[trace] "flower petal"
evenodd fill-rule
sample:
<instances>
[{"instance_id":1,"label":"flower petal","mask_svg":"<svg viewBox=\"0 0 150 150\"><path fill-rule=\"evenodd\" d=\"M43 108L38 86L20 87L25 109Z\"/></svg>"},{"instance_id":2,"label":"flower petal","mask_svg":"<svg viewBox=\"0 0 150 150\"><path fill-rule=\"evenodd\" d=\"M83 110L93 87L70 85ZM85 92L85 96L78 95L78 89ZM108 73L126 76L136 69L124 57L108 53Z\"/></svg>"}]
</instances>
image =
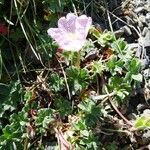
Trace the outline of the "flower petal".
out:
<instances>
[{"instance_id":1,"label":"flower petal","mask_svg":"<svg viewBox=\"0 0 150 150\"><path fill-rule=\"evenodd\" d=\"M60 33L60 29L58 28L51 28L47 30L48 35L53 36L51 37L55 36L55 35Z\"/></svg>"},{"instance_id":2,"label":"flower petal","mask_svg":"<svg viewBox=\"0 0 150 150\"><path fill-rule=\"evenodd\" d=\"M58 21L58 28L60 28L68 32L75 32L75 24L77 17L77 16L72 13L68 13L70 14L67 14L66 19L65 17L61 17Z\"/></svg>"},{"instance_id":3,"label":"flower petal","mask_svg":"<svg viewBox=\"0 0 150 150\"><path fill-rule=\"evenodd\" d=\"M82 48L85 43L85 41L81 40L83 41L79 40L73 40L73 41L68 39L68 40L61 41L60 46L61 48L67 51L78 51Z\"/></svg>"},{"instance_id":4,"label":"flower petal","mask_svg":"<svg viewBox=\"0 0 150 150\"><path fill-rule=\"evenodd\" d=\"M66 34L64 31L58 28L51 28L47 30L49 36L50 35L58 44L59 46L59 44L63 39L64 41L64 37Z\"/></svg>"},{"instance_id":5,"label":"flower petal","mask_svg":"<svg viewBox=\"0 0 150 150\"><path fill-rule=\"evenodd\" d=\"M83 16L79 16L76 20L76 31L78 35L84 37L82 38L86 38L87 35L90 27L92 23L92 21L91 17L87 17L86 15L81 15Z\"/></svg>"}]
</instances>

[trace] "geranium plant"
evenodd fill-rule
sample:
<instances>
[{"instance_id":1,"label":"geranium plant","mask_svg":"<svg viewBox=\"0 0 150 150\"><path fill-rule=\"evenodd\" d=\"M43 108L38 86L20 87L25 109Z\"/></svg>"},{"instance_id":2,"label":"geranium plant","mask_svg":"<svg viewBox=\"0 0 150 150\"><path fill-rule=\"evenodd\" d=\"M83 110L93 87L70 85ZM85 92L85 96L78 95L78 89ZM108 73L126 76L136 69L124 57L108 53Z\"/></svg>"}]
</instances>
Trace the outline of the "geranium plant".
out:
<instances>
[{"instance_id":1,"label":"geranium plant","mask_svg":"<svg viewBox=\"0 0 150 150\"><path fill-rule=\"evenodd\" d=\"M45 61L41 56L41 65L33 64L33 66L24 66L24 61L21 60L22 64L18 66L18 60L14 66L19 69L15 72L11 71L10 78L13 82L0 83L0 96L1 100L0 111L0 149L21 149L19 150L36 149L82 150L116 149L136 149L139 147L132 147L134 139L137 136L135 132L139 130L146 130L150 128L150 123L149 110L146 114L140 115L135 119L133 114L136 110L130 107L130 101L134 102L133 98L137 85L139 88L143 78L141 72L141 64L139 59L134 57L134 53L123 39L117 39L113 32L105 31L102 32L92 25L92 18L85 15L77 15L69 12L66 16L60 17L57 28L50 27L44 35L39 36L40 40L36 43L37 37L31 43L35 43L37 50L45 52L43 56L47 56ZM19 36L21 32L16 32L17 37L15 42L13 35L15 26L10 26L10 30L13 36L5 36L8 32L4 24L0 24L0 34L2 38L9 41L12 37L15 44L21 42ZM53 17L63 13L53 14L49 11L55 11L58 9L52 9L55 0L43 1L42 5L51 4L47 11L47 16ZM20 25L24 24L24 15L19 11L18 18ZM25 32L26 36L32 41L32 37L30 32ZM12 52L18 48L16 44L11 47ZM58 1L64 6L66 0ZM19 6L19 2L14 1L15 7ZM23 10L24 5L20 5L19 10ZM22 30L26 29L28 26L22 26ZM130 148L126 147L128 141ZM4 52L8 49L1 48ZM50 24L55 21L52 18ZM43 25L41 20L37 20ZM4 65L0 65L6 70ZM132 110L129 113L129 107ZM33 26L29 24L29 28ZM56 7L59 2L56 2ZM25 22L27 17L25 15ZM132 138L130 141L130 135ZM94 15L93 20L95 21ZM56 48L56 43L58 47Z\"/></svg>"},{"instance_id":2,"label":"geranium plant","mask_svg":"<svg viewBox=\"0 0 150 150\"><path fill-rule=\"evenodd\" d=\"M85 15L78 16L73 13L68 13L66 17L61 17L58 21L58 28L52 28L48 29L48 35L49 35L56 41L59 46L59 48L68 53L67 55L70 54L71 58L72 65L74 65L78 67L80 67L80 51L84 45L85 44L88 33L89 30L92 23L92 21L91 17L88 17ZM75 59L75 63L74 64L73 59ZM68 59L67 61L69 61Z\"/></svg>"}]
</instances>

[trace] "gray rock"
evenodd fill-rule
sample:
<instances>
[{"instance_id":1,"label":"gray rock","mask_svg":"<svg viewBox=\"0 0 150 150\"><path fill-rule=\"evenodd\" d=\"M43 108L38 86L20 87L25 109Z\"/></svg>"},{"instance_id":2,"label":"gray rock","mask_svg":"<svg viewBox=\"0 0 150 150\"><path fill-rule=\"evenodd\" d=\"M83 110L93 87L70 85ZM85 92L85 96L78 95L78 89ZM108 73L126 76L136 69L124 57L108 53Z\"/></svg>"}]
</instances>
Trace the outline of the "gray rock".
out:
<instances>
[{"instance_id":1,"label":"gray rock","mask_svg":"<svg viewBox=\"0 0 150 150\"><path fill-rule=\"evenodd\" d=\"M149 24L150 22L150 13L147 13L145 17L146 20Z\"/></svg>"},{"instance_id":2,"label":"gray rock","mask_svg":"<svg viewBox=\"0 0 150 150\"><path fill-rule=\"evenodd\" d=\"M56 147L57 144L54 142L46 142L45 145L45 150L56 150L57 145Z\"/></svg>"},{"instance_id":3,"label":"gray rock","mask_svg":"<svg viewBox=\"0 0 150 150\"><path fill-rule=\"evenodd\" d=\"M145 47L149 47L150 49L150 29L148 29L144 39L144 45Z\"/></svg>"},{"instance_id":4,"label":"gray rock","mask_svg":"<svg viewBox=\"0 0 150 150\"><path fill-rule=\"evenodd\" d=\"M146 138L150 138L150 130L147 131L147 132L143 134L143 137Z\"/></svg>"},{"instance_id":5,"label":"gray rock","mask_svg":"<svg viewBox=\"0 0 150 150\"><path fill-rule=\"evenodd\" d=\"M144 6L140 6L142 7L138 7L133 11L138 14L139 13L143 11L145 9Z\"/></svg>"}]
</instances>

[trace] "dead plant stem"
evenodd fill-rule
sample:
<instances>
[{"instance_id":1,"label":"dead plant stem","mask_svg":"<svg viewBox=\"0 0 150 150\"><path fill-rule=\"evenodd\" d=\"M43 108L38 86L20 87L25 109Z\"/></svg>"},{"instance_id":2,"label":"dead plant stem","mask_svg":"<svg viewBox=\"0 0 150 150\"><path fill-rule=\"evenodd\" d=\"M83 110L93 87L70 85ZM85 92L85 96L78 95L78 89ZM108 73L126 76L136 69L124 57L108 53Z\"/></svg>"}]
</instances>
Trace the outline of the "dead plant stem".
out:
<instances>
[{"instance_id":1,"label":"dead plant stem","mask_svg":"<svg viewBox=\"0 0 150 150\"><path fill-rule=\"evenodd\" d=\"M134 125L126 118L125 118L115 105L114 105L112 101L112 97L109 96L109 93L107 87L105 85L105 90L108 95L108 98L109 102L118 115L130 126L132 127Z\"/></svg>"}]
</instances>

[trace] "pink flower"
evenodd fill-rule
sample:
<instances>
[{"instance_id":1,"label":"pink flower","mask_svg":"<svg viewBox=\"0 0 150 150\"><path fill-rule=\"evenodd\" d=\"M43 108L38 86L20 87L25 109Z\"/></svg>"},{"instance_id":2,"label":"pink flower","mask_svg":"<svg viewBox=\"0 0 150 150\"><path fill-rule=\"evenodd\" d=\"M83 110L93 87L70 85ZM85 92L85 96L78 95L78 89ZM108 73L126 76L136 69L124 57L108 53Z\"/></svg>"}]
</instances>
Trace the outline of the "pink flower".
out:
<instances>
[{"instance_id":1,"label":"pink flower","mask_svg":"<svg viewBox=\"0 0 150 150\"><path fill-rule=\"evenodd\" d=\"M86 17L88 16L84 15L79 16L79 17L72 13L68 13L70 14L67 14L66 19L65 17L61 17L58 21L58 28L52 28L48 29L48 35L49 35L57 42L61 49L63 49L67 51L79 51L85 43L86 42L86 38L88 33L88 31L92 23L92 21L91 17Z\"/></svg>"}]
</instances>

